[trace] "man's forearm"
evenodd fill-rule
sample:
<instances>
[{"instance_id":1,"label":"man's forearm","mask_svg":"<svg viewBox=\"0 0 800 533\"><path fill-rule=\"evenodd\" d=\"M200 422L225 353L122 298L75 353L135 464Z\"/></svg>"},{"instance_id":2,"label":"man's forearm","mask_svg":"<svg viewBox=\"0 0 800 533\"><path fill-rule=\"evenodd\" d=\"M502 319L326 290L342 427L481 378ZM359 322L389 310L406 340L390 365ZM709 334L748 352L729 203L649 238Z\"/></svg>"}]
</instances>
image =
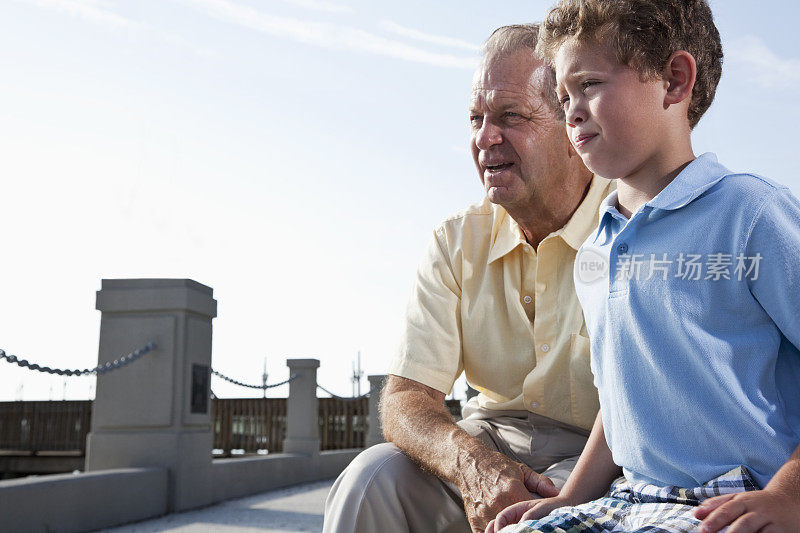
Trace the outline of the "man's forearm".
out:
<instances>
[{"instance_id":1,"label":"man's forearm","mask_svg":"<svg viewBox=\"0 0 800 533\"><path fill-rule=\"evenodd\" d=\"M393 442L421 467L439 477L458 485L460 472L463 468L464 462L472 461L478 454L491 452L482 443L468 434L457 425L444 405L444 394L440 393L433 395L410 380L391 376L381 400L381 415L384 434L387 440Z\"/></svg>"},{"instance_id":2,"label":"man's forearm","mask_svg":"<svg viewBox=\"0 0 800 533\"><path fill-rule=\"evenodd\" d=\"M514 503L530 499L532 492L547 497L559 493L551 481L537 474L527 467L486 446L456 425L444 405L445 394L415 381L391 375L382 395L381 413L384 435L424 469L444 480L452 482L460 492L468 519L474 531L483 531L486 526L501 510Z\"/></svg>"}]
</instances>

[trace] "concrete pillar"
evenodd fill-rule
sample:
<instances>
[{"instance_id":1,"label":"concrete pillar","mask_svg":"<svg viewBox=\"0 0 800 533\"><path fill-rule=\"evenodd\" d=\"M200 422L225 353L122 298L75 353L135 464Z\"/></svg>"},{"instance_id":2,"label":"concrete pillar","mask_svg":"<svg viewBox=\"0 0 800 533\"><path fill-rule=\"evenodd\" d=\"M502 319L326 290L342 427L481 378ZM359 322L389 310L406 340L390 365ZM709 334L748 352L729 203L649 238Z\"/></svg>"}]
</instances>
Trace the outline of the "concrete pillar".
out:
<instances>
[{"instance_id":1,"label":"concrete pillar","mask_svg":"<svg viewBox=\"0 0 800 533\"><path fill-rule=\"evenodd\" d=\"M92 427L87 439L86 471L131 467L163 467L169 470L168 511L177 511L205 505L212 501L210 403L209 396L212 330L212 320L216 315L216 302L211 288L188 279L123 279L102 281L102 288L97 294L97 309L102 311L99 350L99 364L112 361L152 341L158 347L131 364L98 376L92 415Z\"/></svg>"},{"instance_id":2,"label":"concrete pillar","mask_svg":"<svg viewBox=\"0 0 800 533\"><path fill-rule=\"evenodd\" d=\"M289 368L290 377L297 376L290 384L289 396L287 400L287 434L283 448L283 453L296 453L310 455L319 454L320 448L318 403L316 394L317 386L317 370L320 365L319 359L289 359L285 362Z\"/></svg>"},{"instance_id":3,"label":"concrete pillar","mask_svg":"<svg viewBox=\"0 0 800 533\"><path fill-rule=\"evenodd\" d=\"M378 408L380 397L383 387L387 375L369 375L368 378L370 385L369 408L368 428L365 443L366 447L385 442L380 421L379 412Z\"/></svg>"}]
</instances>

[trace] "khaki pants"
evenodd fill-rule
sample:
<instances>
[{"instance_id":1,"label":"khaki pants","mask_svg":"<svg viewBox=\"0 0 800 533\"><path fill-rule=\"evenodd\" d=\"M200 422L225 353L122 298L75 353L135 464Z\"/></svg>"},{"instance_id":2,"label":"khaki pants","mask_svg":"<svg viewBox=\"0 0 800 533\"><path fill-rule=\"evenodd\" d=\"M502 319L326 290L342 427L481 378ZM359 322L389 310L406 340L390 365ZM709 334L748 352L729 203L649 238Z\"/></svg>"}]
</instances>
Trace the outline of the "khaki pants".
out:
<instances>
[{"instance_id":1,"label":"khaki pants","mask_svg":"<svg viewBox=\"0 0 800 533\"><path fill-rule=\"evenodd\" d=\"M384 443L372 447L359 454L337 479L326 500L323 531L327 533L408 532L471 532L460 496L455 486L421 470L392 443ZM461 428L491 448L548 476L559 487L563 486L587 440L588 432L526 411L492 411L479 408L469 402L464 408L464 419L457 423Z\"/></svg>"}]
</instances>

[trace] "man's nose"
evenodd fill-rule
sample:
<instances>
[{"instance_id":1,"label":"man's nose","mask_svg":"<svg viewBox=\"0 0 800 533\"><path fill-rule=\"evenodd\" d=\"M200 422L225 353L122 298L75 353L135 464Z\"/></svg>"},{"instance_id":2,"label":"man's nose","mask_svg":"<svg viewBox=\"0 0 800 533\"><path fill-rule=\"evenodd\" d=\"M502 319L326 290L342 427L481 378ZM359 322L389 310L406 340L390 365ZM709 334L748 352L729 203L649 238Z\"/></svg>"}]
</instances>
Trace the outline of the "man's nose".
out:
<instances>
[{"instance_id":1,"label":"man's nose","mask_svg":"<svg viewBox=\"0 0 800 533\"><path fill-rule=\"evenodd\" d=\"M484 121L475 136L475 145L481 150L485 150L494 145L502 143L502 133L500 128L496 125L489 121Z\"/></svg>"}]
</instances>

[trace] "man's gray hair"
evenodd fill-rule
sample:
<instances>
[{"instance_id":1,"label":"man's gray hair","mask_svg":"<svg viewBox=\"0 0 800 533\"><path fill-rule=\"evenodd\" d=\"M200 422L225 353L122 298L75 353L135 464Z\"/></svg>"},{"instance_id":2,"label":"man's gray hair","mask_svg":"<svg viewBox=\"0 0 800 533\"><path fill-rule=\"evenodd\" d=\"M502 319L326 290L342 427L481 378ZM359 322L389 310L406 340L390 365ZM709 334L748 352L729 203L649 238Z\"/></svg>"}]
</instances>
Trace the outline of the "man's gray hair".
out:
<instances>
[{"instance_id":1,"label":"man's gray hair","mask_svg":"<svg viewBox=\"0 0 800 533\"><path fill-rule=\"evenodd\" d=\"M539 31L540 25L536 23L527 23L499 27L491 34L482 47L482 55L484 61L511 53L523 48L529 49L534 57L544 63L548 67L545 76L545 88L546 94L541 95L561 119L565 118L562 107L559 102L555 91L556 83L555 72L552 66L537 49L539 38Z\"/></svg>"}]
</instances>

